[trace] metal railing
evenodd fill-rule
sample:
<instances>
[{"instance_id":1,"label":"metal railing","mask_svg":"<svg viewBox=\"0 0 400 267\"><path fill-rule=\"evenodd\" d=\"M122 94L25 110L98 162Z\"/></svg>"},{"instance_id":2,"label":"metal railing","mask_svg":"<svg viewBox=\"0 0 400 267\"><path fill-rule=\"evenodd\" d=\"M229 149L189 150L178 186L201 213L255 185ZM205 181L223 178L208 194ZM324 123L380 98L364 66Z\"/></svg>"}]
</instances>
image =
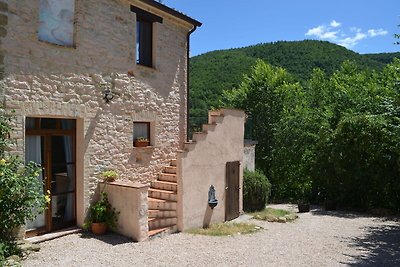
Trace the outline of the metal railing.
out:
<instances>
[{"instance_id":1,"label":"metal railing","mask_svg":"<svg viewBox=\"0 0 400 267\"><path fill-rule=\"evenodd\" d=\"M201 132L202 130L202 125L208 123L208 117L189 117L189 132L188 130L189 136L189 140L191 140L194 132ZM252 116L247 114L244 128L244 139L248 139L253 140L254 138L254 120Z\"/></svg>"}]
</instances>

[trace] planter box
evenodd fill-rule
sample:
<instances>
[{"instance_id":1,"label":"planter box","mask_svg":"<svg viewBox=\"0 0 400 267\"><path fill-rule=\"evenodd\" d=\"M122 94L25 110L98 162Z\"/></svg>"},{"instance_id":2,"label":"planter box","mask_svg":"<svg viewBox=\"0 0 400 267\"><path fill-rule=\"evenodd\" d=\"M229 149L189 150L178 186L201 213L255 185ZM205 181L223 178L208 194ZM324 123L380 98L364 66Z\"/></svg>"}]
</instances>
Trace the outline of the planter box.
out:
<instances>
[{"instance_id":1,"label":"planter box","mask_svg":"<svg viewBox=\"0 0 400 267\"><path fill-rule=\"evenodd\" d=\"M149 146L150 142L148 141L134 141L134 146L137 147L145 147Z\"/></svg>"}]
</instances>

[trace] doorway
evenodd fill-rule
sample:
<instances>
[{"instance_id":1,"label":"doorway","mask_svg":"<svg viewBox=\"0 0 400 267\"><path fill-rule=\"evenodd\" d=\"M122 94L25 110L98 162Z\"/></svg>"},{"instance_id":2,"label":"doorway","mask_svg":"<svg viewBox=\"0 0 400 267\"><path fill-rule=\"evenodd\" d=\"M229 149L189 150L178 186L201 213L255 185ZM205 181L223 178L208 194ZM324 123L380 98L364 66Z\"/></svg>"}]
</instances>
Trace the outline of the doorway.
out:
<instances>
[{"instance_id":1,"label":"doorway","mask_svg":"<svg viewBox=\"0 0 400 267\"><path fill-rule=\"evenodd\" d=\"M33 161L42 167L38 178L43 184L42 194L51 194L51 201L48 205L45 213L37 215L34 221L27 221L26 228L28 236L36 235L53 231L76 225L76 124L76 120L72 119L32 118L27 117L25 125L26 130L25 145L25 162Z\"/></svg>"},{"instance_id":2,"label":"doorway","mask_svg":"<svg viewBox=\"0 0 400 267\"><path fill-rule=\"evenodd\" d=\"M239 206L240 184L240 164L239 160L234 162L226 162L226 190L225 213L225 221L229 221L239 217L240 213Z\"/></svg>"}]
</instances>

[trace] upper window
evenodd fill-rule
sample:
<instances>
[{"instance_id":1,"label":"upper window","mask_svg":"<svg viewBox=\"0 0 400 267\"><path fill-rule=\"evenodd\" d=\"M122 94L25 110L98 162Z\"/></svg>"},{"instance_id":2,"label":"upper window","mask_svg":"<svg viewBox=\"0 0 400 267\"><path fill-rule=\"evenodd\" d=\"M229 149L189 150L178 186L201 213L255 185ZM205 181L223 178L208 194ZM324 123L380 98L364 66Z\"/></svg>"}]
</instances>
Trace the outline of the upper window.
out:
<instances>
[{"instance_id":1,"label":"upper window","mask_svg":"<svg viewBox=\"0 0 400 267\"><path fill-rule=\"evenodd\" d=\"M38 32L39 40L48 42L64 46L73 46L73 32L74 10L74 0L40 0L39 9L39 30Z\"/></svg>"},{"instance_id":2,"label":"upper window","mask_svg":"<svg viewBox=\"0 0 400 267\"><path fill-rule=\"evenodd\" d=\"M162 18L153 14L133 6L131 6L131 11L136 13L136 63L142 65L150 67L154 66L153 65L153 25L155 22L162 23Z\"/></svg>"},{"instance_id":3,"label":"upper window","mask_svg":"<svg viewBox=\"0 0 400 267\"><path fill-rule=\"evenodd\" d=\"M137 18L136 25L136 63L140 64L141 65L152 67L153 58L152 56L153 40L152 41L153 34L153 23L151 22L145 21L138 19Z\"/></svg>"}]
</instances>

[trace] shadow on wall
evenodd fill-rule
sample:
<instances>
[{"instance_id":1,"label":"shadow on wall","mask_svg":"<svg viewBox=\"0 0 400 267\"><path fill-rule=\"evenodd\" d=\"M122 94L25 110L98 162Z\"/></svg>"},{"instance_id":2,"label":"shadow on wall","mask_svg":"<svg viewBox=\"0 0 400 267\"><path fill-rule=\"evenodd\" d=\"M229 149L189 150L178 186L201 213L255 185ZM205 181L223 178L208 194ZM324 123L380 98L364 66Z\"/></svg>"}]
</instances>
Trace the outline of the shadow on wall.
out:
<instances>
[{"instance_id":1,"label":"shadow on wall","mask_svg":"<svg viewBox=\"0 0 400 267\"><path fill-rule=\"evenodd\" d=\"M389 222L383 226L375 227L367 227L368 234L364 237L354 238L350 246L356 247L358 251L363 251L363 255L356 256L348 255L352 260L344 264L351 266L400 266L400 221L395 222Z\"/></svg>"},{"instance_id":2,"label":"shadow on wall","mask_svg":"<svg viewBox=\"0 0 400 267\"><path fill-rule=\"evenodd\" d=\"M207 202L206 206L205 215L204 214L203 224L203 228L208 228L210 226L211 220L213 213L213 208L212 210Z\"/></svg>"}]
</instances>

